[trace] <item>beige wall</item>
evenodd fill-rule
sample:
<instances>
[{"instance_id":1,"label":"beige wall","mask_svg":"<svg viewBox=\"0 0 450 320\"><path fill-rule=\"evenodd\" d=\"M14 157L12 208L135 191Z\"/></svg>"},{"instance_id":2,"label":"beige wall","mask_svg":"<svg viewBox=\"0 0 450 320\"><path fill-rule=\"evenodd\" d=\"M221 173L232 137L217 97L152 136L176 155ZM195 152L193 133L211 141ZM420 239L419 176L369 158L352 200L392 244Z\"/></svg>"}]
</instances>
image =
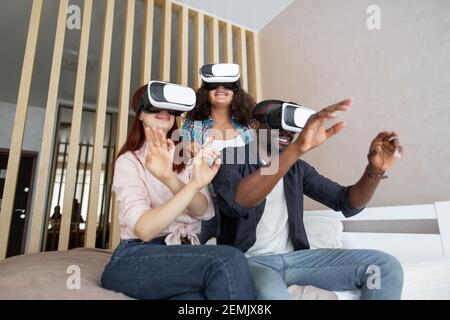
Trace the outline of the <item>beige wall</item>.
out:
<instances>
[{"instance_id":1,"label":"beige wall","mask_svg":"<svg viewBox=\"0 0 450 320\"><path fill-rule=\"evenodd\" d=\"M349 125L340 134L305 156L306 160L323 174L343 184L351 184L357 181L365 167L367 150L371 140L379 131L396 130L401 133L401 142L405 149L404 157L388 172L389 179L383 181L370 206L396 205L430 203L450 199L450 0L378 0L374 1L356 0L296 0L260 32L263 98L277 98L298 102L316 109L347 97L354 97L354 102L347 114L340 116ZM366 10L371 3L381 7L381 31L369 31L366 26L367 15ZM311 209L323 207L307 199L306 209Z\"/></svg>"}]
</instances>

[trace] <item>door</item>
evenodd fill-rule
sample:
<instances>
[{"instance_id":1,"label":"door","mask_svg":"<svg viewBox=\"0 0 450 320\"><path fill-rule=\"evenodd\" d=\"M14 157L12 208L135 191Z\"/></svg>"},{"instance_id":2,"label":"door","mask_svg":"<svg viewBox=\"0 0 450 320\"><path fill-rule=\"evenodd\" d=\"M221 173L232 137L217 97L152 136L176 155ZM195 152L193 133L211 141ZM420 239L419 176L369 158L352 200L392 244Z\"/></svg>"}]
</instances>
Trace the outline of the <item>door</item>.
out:
<instances>
[{"instance_id":1,"label":"door","mask_svg":"<svg viewBox=\"0 0 450 320\"><path fill-rule=\"evenodd\" d=\"M22 152L16 189L9 236L7 252L7 257L18 255L24 253L26 240L26 232L28 225L30 213L29 213L32 196L32 188L34 180L34 172L37 155L36 153L26 152ZM6 170L9 154L8 150L0 150L0 202L3 197L4 186L6 175Z\"/></svg>"}]
</instances>

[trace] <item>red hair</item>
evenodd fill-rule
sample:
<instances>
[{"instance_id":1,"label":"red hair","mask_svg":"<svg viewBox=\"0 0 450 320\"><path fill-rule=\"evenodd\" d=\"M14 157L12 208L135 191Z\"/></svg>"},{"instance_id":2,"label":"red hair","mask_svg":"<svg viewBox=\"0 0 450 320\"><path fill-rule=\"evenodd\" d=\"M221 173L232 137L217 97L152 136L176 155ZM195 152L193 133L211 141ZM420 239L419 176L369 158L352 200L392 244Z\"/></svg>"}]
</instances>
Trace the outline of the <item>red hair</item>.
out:
<instances>
[{"instance_id":1,"label":"red hair","mask_svg":"<svg viewBox=\"0 0 450 320\"><path fill-rule=\"evenodd\" d=\"M129 151L133 152L140 149L143 145L145 141L145 134L143 126L139 118L139 113L137 113L134 121L126 141L122 147L119 151L115 160L116 160L122 155ZM136 112L139 106L140 99L147 89L147 84L137 89L132 98L131 103L132 108ZM185 168L185 164L183 163L173 165L173 171L179 173ZM173 127L168 131L166 137L170 138L173 132L179 128L175 119ZM180 142L176 140L175 145Z\"/></svg>"}]
</instances>

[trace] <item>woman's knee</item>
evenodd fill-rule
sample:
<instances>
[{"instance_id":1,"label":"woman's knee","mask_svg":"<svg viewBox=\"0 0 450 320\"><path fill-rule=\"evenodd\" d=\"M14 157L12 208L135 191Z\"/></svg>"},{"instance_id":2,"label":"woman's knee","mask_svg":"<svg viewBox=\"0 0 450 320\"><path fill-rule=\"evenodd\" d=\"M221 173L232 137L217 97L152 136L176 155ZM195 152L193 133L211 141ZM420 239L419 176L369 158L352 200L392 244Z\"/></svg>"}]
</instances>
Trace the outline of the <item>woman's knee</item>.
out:
<instances>
[{"instance_id":1,"label":"woman's knee","mask_svg":"<svg viewBox=\"0 0 450 320\"><path fill-rule=\"evenodd\" d=\"M211 285L212 288L216 288L219 283L222 292L225 286L228 286L228 294L226 299L239 299L250 300L254 299L254 292L247 259L243 253L234 247L228 246L211 246L216 248L213 254L214 258L210 262L208 266L208 281Z\"/></svg>"},{"instance_id":2,"label":"woman's knee","mask_svg":"<svg viewBox=\"0 0 450 320\"><path fill-rule=\"evenodd\" d=\"M113 286L117 283L117 277L114 276L114 273L112 269L113 268L111 265L111 260L105 267L101 275L101 287L105 288L106 289L113 290L118 291L116 290L118 289Z\"/></svg>"},{"instance_id":3,"label":"woman's knee","mask_svg":"<svg viewBox=\"0 0 450 320\"><path fill-rule=\"evenodd\" d=\"M248 269L248 263L247 259L243 253L238 249L231 246L221 245L217 245L216 247L215 245L216 250L215 255L221 260L230 264L234 266L241 266L245 268L246 269Z\"/></svg>"}]
</instances>

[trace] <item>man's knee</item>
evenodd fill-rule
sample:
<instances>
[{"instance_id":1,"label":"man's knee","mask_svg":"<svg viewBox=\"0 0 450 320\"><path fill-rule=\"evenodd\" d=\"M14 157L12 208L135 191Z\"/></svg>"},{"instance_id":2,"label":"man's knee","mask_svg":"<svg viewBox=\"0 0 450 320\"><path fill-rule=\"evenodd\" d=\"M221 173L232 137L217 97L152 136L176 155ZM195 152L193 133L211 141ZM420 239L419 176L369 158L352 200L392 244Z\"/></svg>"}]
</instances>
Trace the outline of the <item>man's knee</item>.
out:
<instances>
[{"instance_id":1,"label":"man's knee","mask_svg":"<svg viewBox=\"0 0 450 320\"><path fill-rule=\"evenodd\" d=\"M403 269L401 264L397 258L385 252L377 250L368 250L371 258L369 268L371 264L372 265L378 267L380 271L382 277L385 276L389 276L390 281L394 281L400 284L404 283L403 282Z\"/></svg>"},{"instance_id":2,"label":"man's knee","mask_svg":"<svg viewBox=\"0 0 450 320\"><path fill-rule=\"evenodd\" d=\"M288 300L291 298L286 285L283 279L280 274L276 271L268 267L257 264L259 263L250 262L249 264L256 296L256 300Z\"/></svg>"},{"instance_id":3,"label":"man's knee","mask_svg":"<svg viewBox=\"0 0 450 320\"><path fill-rule=\"evenodd\" d=\"M383 258L384 264L386 267L384 268L388 270L387 271L391 273L391 277L394 282L394 280L396 281L402 284L403 284L403 277L404 277L403 273L403 269L401 264L398 259L391 255L386 253L384 253Z\"/></svg>"}]
</instances>

